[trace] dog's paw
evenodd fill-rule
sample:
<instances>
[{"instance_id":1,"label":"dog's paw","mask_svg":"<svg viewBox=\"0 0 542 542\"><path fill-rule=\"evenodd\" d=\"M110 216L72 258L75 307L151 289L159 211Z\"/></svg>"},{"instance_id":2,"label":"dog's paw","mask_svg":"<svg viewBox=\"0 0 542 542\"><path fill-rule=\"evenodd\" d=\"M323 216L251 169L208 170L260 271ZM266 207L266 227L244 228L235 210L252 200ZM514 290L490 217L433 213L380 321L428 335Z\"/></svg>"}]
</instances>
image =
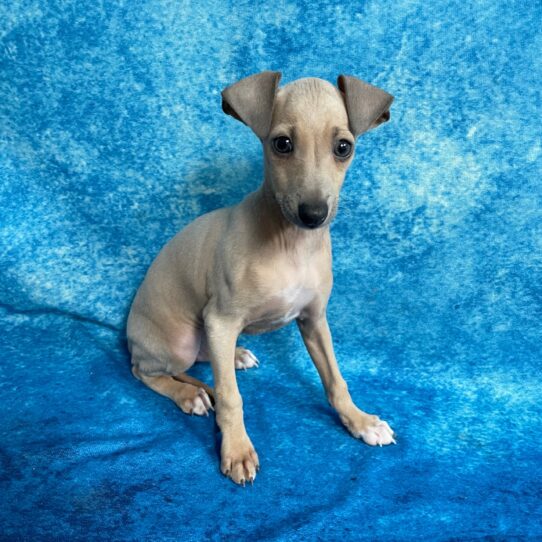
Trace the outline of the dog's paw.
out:
<instances>
[{"instance_id":1,"label":"dog's paw","mask_svg":"<svg viewBox=\"0 0 542 542\"><path fill-rule=\"evenodd\" d=\"M221 457L221 470L224 475L228 477L237 484L244 486L248 481L252 484L256 477L256 474L259 469L259 461L258 456L249 438L247 437L239 441L232 443L227 443L225 439L222 444Z\"/></svg>"},{"instance_id":2,"label":"dog's paw","mask_svg":"<svg viewBox=\"0 0 542 542\"><path fill-rule=\"evenodd\" d=\"M180 407L186 414L195 415L202 415L209 416L209 410L214 410L208 394L203 388L195 388L195 390L191 397L185 397L178 403Z\"/></svg>"},{"instance_id":3,"label":"dog's paw","mask_svg":"<svg viewBox=\"0 0 542 542\"><path fill-rule=\"evenodd\" d=\"M250 368L259 366L259 361L250 350L241 347L237 347L235 351L235 368L239 370L240 369L246 370Z\"/></svg>"},{"instance_id":4,"label":"dog's paw","mask_svg":"<svg viewBox=\"0 0 542 542\"><path fill-rule=\"evenodd\" d=\"M392 444L396 444L395 436L396 436L394 432L386 421L381 420L376 416L368 416L363 428L355 433L354 434L357 438L361 438L366 444L373 446L380 446Z\"/></svg>"}]
</instances>

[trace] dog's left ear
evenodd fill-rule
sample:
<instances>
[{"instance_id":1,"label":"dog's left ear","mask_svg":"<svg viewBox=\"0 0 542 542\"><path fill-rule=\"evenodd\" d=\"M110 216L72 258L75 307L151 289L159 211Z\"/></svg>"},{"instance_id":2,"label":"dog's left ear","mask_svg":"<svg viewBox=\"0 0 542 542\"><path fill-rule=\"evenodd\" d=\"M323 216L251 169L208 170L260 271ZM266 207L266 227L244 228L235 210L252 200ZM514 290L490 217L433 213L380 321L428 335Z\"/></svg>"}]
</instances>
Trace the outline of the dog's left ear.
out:
<instances>
[{"instance_id":1,"label":"dog's left ear","mask_svg":"<svg viewBox=\"0 0 542 542\"><path fill-rule=\"evenodd\" d=\"M250 127L260 139L267 137L270 129L274 100L276 92L281 76L280 72L265 71L248 77L228 87L222 91L222 110Z\"/></svg>"},{"instance_id":2,"label":"dog's left ear","mask_svg":"<svg viewBox=\"0 0 542 542\"><path fill-rule=\"evenodd\" d=\"M389 120L390 116L389 109L393 100L393 96L384 91L361 80L351 76L339 75L337 83L339 88L344 98L349 121L350 128L355 137Z\"/></svg>"}]
</instances>

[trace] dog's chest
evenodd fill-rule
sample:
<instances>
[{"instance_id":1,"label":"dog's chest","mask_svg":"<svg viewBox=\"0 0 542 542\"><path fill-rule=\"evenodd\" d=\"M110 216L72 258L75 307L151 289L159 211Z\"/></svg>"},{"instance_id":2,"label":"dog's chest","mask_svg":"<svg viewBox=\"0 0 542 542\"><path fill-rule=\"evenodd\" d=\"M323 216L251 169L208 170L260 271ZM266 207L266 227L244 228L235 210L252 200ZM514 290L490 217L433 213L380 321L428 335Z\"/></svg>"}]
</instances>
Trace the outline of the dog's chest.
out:
<instances>
[{"instance_id":1,"label":"dog's chest","mask_svg":"<svg viewBox=\"0 0 542 542\"><path fill-rule=\"evenodd\" d=\"M267 295L262 296L261 302L252 308L246 319L247 324L243 331L245 333L261 333L277 329L286 325L299 316L301 312L314 298L316 294L315 290L309 287L296 285L272 291Z\"/></svg>"}]
</instances>

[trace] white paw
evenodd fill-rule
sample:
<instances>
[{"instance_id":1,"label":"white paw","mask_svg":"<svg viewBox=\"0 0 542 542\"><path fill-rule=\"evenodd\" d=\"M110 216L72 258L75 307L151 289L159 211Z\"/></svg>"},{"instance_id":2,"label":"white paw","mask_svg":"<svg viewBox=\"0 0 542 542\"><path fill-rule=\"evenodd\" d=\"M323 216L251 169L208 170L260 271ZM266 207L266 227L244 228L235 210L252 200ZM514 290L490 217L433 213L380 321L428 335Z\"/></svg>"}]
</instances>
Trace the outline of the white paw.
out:
<instances>
[{"instance_id":1,"label":"white paw","mask_svg":"<svg viewBox=\"0 0 542 542\"><path fill-rule=\"evenodd\" d=\"M241 369L246 370L250 368L259 366L259 362L258 360L251 351L241 347L237 347L235 351L235 369Z\"/></svg>"},{"instance_id":2,"label":"white paw","mask_svg":"<svg viewBox=\"0 0 542 542\"><path fill-rule=\"evenodd\" d=\"M185 400L182 406L182 410L186 413L193 415L202 415L209 416L209 410L214 410L210 398L206 391L202 388L198 388L197 394L193 398Z\"/></svg>"},{"instance_id":3,"label":"white paw","mask_svg":"<svg viewBox=\"0 0 542 542\"><path fill-rule=\"evenodd\" d=\"M365 443L372 446L381 446L391 444L391 443L396 444L395 438L395 434L387 422L375 417L376 419L368 423L365 429L358 434L358 438L362 438Z\"/></svg>"}]
</instances>

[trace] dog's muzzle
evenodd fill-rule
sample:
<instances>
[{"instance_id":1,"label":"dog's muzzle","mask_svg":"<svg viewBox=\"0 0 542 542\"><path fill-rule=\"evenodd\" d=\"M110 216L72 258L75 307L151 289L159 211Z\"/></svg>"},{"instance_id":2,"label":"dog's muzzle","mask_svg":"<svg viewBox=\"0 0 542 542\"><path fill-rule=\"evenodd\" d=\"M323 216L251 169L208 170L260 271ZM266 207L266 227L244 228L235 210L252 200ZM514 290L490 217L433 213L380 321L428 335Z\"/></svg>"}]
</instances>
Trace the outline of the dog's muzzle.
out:
<instances>
[{"instance_id":1,"label":"dog's muzzle","mask_svg":"<svg viewBox=\"0 0 542 542\"><path fill-rule=\"evenodd\" d=\"M298 216L302 224L308 228L316 228L324 223L328 215L329 211L328 205L324 200L319 202L309 203L301 203L298 207Z\"/></svg>"}]
</instances>

